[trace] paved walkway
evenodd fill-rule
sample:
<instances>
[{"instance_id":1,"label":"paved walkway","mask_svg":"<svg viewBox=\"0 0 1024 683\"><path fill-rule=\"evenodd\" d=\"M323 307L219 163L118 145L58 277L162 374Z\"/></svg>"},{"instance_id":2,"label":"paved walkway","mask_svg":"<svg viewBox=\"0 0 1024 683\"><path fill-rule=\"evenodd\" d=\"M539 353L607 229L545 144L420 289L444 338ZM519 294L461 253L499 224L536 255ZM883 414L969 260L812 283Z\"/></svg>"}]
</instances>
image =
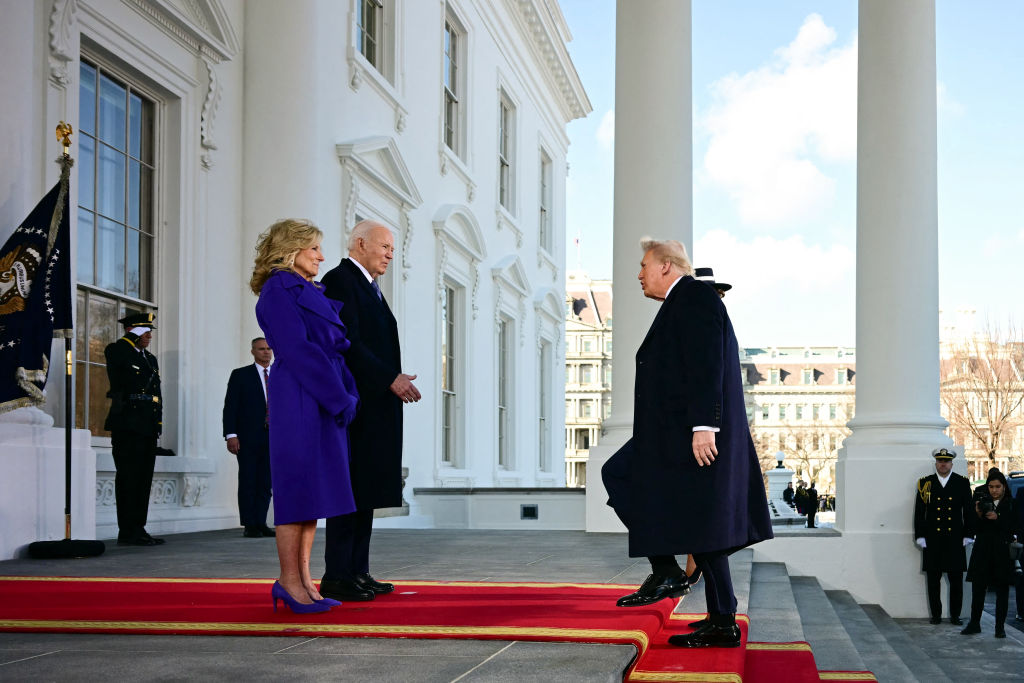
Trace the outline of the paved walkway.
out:
<instances>
[{"instance_id":1,"label":"paved walkway","mask_svg":"<svg viewBox=\"0 0 1024 683\"><path fill-rule=\"evenodd\" d=\"M451 640L378 639L57 634L0 634L0 681L99 681L120 680L172 681L243 680L248 682L281 680L486 682L493 681L618 681L635 654L633 646ZM627 558L625 535L542 531L376 530L371 567L378 578L640 583L650 571L648 563ZM244 539L240 529L170 536L165 546L149 548L119 547L110 542L106 554L94 559L45 561L19 560L0 562L0 575L122 576L155 577L274 577L278 569L273 539ZM1016 671L1024 679L1023 633L1010 630L1014 638L999 642L988 635L970 639L972 651L991 664L986 672L1004 680ZM952 656L964 640L951 628L928 628L924 620L900 620L917 645L937 657ZM319 530L313 554L313 576L322 571L323 530ZM685 600L687 611L703 609L702 596L694 595ZM962 680L984 680L966 673ZM749 573L749 558L739 568Z\"/></svg>"}]
</instances>

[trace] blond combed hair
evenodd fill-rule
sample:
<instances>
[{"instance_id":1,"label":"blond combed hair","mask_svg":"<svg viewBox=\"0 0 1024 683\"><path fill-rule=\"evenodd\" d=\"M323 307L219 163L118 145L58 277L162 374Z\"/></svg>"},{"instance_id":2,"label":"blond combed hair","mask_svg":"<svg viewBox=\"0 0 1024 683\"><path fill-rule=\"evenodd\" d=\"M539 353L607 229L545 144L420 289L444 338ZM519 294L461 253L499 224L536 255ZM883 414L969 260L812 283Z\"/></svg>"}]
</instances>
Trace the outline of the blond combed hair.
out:
<instances>
[{"instance_id":1,"label":"blond combed hair","mask_svg":"<svg viewBox=\"0 0 1024 683\"><path fill-rule=\"evenodd\" d=\"M302 250L313 246L322 240L323 232L310 220L289 218L277 221L259 236L255 249L256 255L252 276L249 285L254 294L259 295L263 286L274 271L292 269L296 255Z\"/></svg>"},{"instance_id":2,"label":"blond combed hair","mask_svg":"<svg viewBox=\"0 0 1024 683\"><path fill-rule=\"evenodd\" d=\"M681 242L674 240L659 240L649 237L643 237L639 243L644 254L651 252L653 257L663 263L671 263L682 271L682 275L693 275L694 270L689 258L685 247Z\"/></svg>"}]
</instances>

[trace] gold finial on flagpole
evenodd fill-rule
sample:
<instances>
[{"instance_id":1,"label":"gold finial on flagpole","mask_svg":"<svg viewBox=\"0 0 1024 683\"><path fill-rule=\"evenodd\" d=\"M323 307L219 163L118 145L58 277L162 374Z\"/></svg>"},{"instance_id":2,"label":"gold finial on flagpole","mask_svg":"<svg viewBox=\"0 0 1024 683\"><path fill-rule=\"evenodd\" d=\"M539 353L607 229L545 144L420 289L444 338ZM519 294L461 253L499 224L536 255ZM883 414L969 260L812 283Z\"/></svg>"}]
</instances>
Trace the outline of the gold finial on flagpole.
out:
<instances>
[{"instance_id":1,"label":"gold finial on flagpole","mask_svg":"<svg viewBox=\"0 0 1024 683\"><path fill-rule=\"evenodd\" d=\"M71 136L73 132L72 126L64 121L60 121L56 128L56 138L64 146L64 154L66 157L69 153L69 148L72 143L71 140Z\"/></svg>"}]
</instances>

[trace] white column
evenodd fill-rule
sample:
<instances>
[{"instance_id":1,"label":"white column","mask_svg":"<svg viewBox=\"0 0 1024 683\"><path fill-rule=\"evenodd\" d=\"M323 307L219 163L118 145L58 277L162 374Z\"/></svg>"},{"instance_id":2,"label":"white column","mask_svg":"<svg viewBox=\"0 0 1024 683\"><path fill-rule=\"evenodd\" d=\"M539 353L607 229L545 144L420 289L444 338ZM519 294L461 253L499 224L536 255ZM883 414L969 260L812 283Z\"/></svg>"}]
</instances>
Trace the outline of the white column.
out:
<instances>
[{"instance_id":1,"label":"white column","mask_svg":"<svg viewBox=\"0 0 1024 683\"><path fill-rule=\"evenodd\" d=\"M859 7L857 219L857 368L856 413L837 464L837 527L843 534L844 566L849 568L842 585L860 600L881 604L893 617L926 616L925 576L919 573L921 560L912 538L913 499L916 479L934 470L930 452L938 446L951 446L939 408L936 136L935 0L861 0Z\"/></svg>"},{"instance_id":2,"label":"white column","mask_svg":"<svg viewBox=\"0 0 1024 683\"><path fill-rule=\"evenodd\" d=\"M631 435L633 418L634 356L656 313L658 303L644 298L637 277L642 257L638 241L644 236L677 239L692 249L691 3L687 0L617 0L616 29L616 61L613 277L613 365L612 414L603 424L604 433L598 446L590 449L587 468L587 531L617 531L623 528L606 502L607 498L600 475L601 466Z\"/></svg>"}]
</instances>

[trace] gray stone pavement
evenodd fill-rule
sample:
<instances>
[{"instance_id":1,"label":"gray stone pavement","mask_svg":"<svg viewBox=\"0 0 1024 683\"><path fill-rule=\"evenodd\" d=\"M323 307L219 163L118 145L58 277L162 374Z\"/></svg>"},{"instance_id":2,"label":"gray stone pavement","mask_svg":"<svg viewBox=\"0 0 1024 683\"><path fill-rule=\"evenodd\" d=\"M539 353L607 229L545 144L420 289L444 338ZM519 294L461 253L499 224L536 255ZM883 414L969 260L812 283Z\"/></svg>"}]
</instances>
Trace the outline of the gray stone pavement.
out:
<instances>
[{"instance_id":1,"label":"gray stone pavement","mask_svg":"<svg viewBox=\"0 0 1024 683\"><path fill-rule=\"evenodd\" d=\"M0 681L208 681L221 680L440 681L474 683L496 681L619 681L635 654L633 646L491 641L280 637L178 636L0 633ZM473 580L566 581L639 584L650 571L646 561L627 558L625 535L576 532L545 532L383 529L375 531L371 565L377 578ZM240 529L169 536L167 545L150 548L120 547L108 542L108 551L98 559L38 561L23 559L0 562L0 575L24 575L273 578L278 571L274 539L244 539ZM924 620L899 620L911 640L944 668L953 680L980 680L984 670L1002 679L1024 678L1024 634L1015 629L1005 642L991 638L992 618L986 617L986 635L967 639L950 628L929 627ZM737 561L737 590L744 608L751 587L749 558ZM313 553L313 575L322 572L323 533L319 529ZM699 589L680 605L687 612L704 610ZM755 584L761 570L753 572Z\"/></svg>"}]
</instances>

